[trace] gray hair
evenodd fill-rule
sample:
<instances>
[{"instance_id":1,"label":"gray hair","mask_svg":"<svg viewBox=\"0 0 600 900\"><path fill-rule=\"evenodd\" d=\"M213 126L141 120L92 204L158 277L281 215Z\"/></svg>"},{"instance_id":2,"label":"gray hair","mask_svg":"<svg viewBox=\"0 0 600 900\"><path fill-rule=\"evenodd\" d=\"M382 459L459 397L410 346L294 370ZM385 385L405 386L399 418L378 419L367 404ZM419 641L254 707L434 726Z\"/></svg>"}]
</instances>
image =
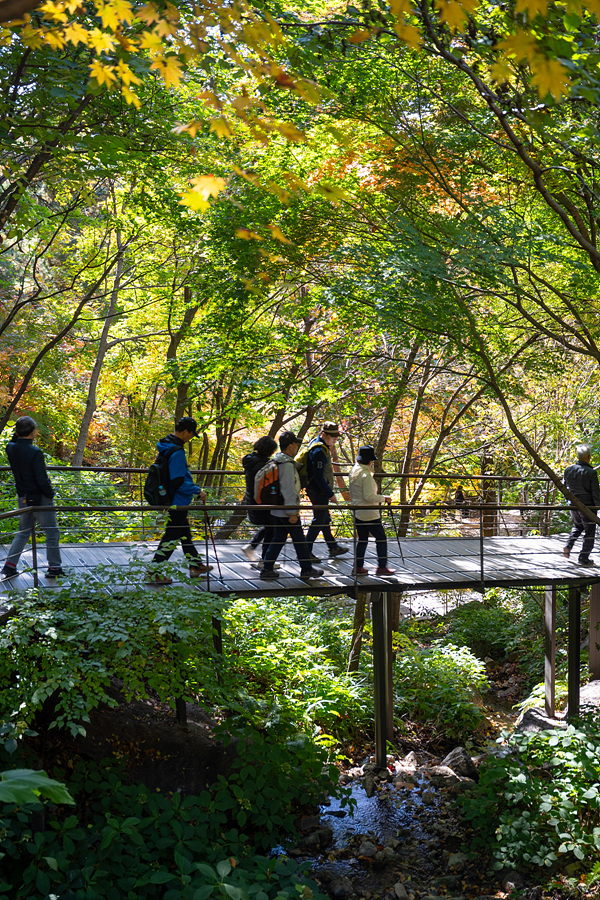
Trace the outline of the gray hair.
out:
<instances>
[{"instance_id":1,"label":"gray hair","mask_svg":"<svg viewBox=\"0 0 600 900\"><path fill-rule=\"evenodd\" d=\"M582 444L577 446L577 457L579 461L581 461L591 457L591 453L592 449L589 444Z\"/></svg>"},{"instance_id":2,"label":"gray hair","mask_svg":"<svg viewBox=\"0 0 600 900\"><path fill-rule=\"evenodd\" d=\"M25 437L32 433L37 427L36 421L31 416L23 416L15 421L15 434L19 437Z\"/></svg>"}]
</instances>

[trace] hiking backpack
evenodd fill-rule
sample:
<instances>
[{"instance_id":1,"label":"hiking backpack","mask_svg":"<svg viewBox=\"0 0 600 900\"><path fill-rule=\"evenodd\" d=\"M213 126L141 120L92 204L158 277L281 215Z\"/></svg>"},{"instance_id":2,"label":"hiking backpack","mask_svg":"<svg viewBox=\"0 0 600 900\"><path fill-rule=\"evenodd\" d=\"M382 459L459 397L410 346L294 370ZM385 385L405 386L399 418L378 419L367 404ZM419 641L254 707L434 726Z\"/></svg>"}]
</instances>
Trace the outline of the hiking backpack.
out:
<instances>
[{"instance_id":1,"label":"hiking backpack","mask_svg":"<svg viewBox=\"0 0 600 900\"><path fill-rule=\"evenodd\" d=\"M270 505L282 505L284 503L279 481L279 472L278 463L271 459L263 466L258 471L254 480L254 499L257 504Z\"/></svg>"},{"instance_id":2,"label":"hiking backpack","mask_svg":"<svg viewBox=\"0 0 600 900\"><path fill-rule=\"evenodd\" d=\"M301 488L306 488L308 481L308 457L310 446L295 457L295 464L300 480Z\"/></svg>"},{"instance_id":3,"label":"hiking backpack","mask_svg":"<svg viewBox=\"0 0 600 900\"><path fill-rule=\"evenodd\" d=\"M170 484L169 467L169 460L173 452L181 448L174 444L173 447L158 453L156 459L149 468L144 485L143 491L146 502L152 506L170 506L172 499L172 492Z\"/></svg>"}]
</instances>

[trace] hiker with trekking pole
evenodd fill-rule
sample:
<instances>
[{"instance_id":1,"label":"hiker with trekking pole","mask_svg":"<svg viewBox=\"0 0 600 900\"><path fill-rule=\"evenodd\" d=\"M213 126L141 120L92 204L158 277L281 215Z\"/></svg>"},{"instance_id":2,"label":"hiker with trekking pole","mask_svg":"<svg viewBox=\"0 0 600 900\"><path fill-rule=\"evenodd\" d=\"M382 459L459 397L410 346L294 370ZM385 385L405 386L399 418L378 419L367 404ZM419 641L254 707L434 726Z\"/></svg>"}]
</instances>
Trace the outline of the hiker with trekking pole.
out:
<instances>
[{"instance_id":1,"label":"hiker with trekking pole","mask_svg":"<svg viewBox=\"0 0 600 900\"><path fill-rule=\"evenodd\" d=\"M364 565L369 535L375 538L378 563L375 573L378 576L386 576L394 574L396 570L388 566L387 540L381 518L381 505L391 503L391 497L379 494L376 481L373 474L374 464L377 458L372 445L359 448L356 461L350 473L350 496L357 534L355 565L353 571L353 575L367 575L369 570Z\"/></svg>"}]
</instances>

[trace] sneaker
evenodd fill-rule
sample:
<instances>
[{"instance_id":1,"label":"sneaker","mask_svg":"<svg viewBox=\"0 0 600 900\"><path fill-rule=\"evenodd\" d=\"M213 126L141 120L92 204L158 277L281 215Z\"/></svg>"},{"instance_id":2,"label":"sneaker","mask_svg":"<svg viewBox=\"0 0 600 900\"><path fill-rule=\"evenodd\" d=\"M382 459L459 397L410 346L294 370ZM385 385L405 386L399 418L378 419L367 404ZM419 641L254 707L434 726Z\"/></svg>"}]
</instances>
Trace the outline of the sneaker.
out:
<instances>
[{"instance_id":1,"label":"sneaker","mask_svg":"<svg viewBox=\"0 0 600 900\"><path fill-rule=\"evenodd\" d=\"M268 569L264 568L260 572L259 579L264 580L273 580L278 578L278 573L272 569Z\"/></svg>"},{"instance_id":2,"label":"sneaker","mask_svg":"<svg viewBox=\"0 0 600 900\"><path fill-rule=\"evenodd\" d=\"M190 566L189 571L190 578L195 578L200 577L213 570L213 565L206 565L202 563L196 564L198 565Z\"/></svg>"},{"instance_id":3,"label":"sneaker","mask_svg":"<svg viewBox=\"0 0 600 900\"><path fill-rule=\"evenodd\" d=\"M251 563L251 567L260 570L262 569L264 565L264 561L260 558L257 562ZM277 570L281 568L281 565L278 563L274 563L273 568Z\"/></svg>"},{"instance_id":4,"label":"sneaker","mask_svg":"<svg viewBox=\"0 0 600 900\"><path fill-rule=\"evenodd\" d=\"M386 566L384 567L377 567L375 574L378 576L384 576L393 575L397 569Z\"/></svg>"},{"instance_id":5,"label":"sneaker","mask_svg":"<svg viewBox=\"0 0 600 900\"><path fill-rule=\"evenodd\" d=\"M57 568L49 567L45 574L45 578L52 579L65 576L64 570L60 567L55 567Z\"/></svg>"},{"instance_id":6,"label":"sneaker","mask_svg":"<svg viewBox=\"0 0 600 900\"><path fill-rule=\"evenodd\" d=\"M355 575L364 575L368 574L369 570L366 568L362 566L358 567L359 566L352 568L352 574Z\"/></svg>"},{"instance_id":7,"label":"sneaker","mask_svg":"<svg viewBox=\"0 0 600 900\"><path fill-rule=\"evenodd\" d=\"M148 572L146 574L145 583L152 585L168 585L173 583L173 579L171 577L154 572Z\"/></svg>"},{"instance_id":8,"label":"sneaker","mask_svg":"<svg viewBox=\"0 0 600 900\"><path fill-rule=\"evenodd\" d=\"M566 546L563 550L563 554L567 559L570 558L570 554L571 552L569 548L567 547Z\"/></svg>"},{"instance_id":9,"label":"sneaker","mask_svg":"<svg viewBox=\"0 0 600 900\"><path fill-rule=\"evenodd\" d=\"M316 578L321 576L324 574L324 570L318 567L313 566L308 570L302 571L300 575L301 578Z\"/></svg>"},{"instance_id":10,"label":"sneaker","mask_svg":"<svg viewBox=\"0 0 600 900\"><path fill-rule=\"evenodd\" d=\"M349 547L342 545L335 545L334 547L329 549L329 557L335 557L340 556L349 552Z\"/></svg>"},{"instance_id":11,"label":"sneaker","mask_svg":"<svg viewBox=\"0 0 600 900\"><path fill-rule=\"evenodd\" d=\"M590 559L579 559L578 561L579 565L583 566L584 567L591 567L595 566L594 560Z\"/></svg>"},{"instance_id":12,"label":"sneaker","mask_svg":"<svg viewBox=\"0 0 600 900\"><path fill-rule=\"evenodd\" d=\"M5 565L3 568L1 573L4 578L10 578L15 577L20 573L15 566L11 566Z\"/></svg>"},{"instance_id":13,"label":"sneaker","mask_svg":"<svg viewBox=\"0 0 600 900\"><path fill-rule=\"evenodd\" d=\"M249 561L256 562L260 558L258 553L255 547L250 543L248 543L241 548L243 553Z\"/></svg>"}]
</instances>

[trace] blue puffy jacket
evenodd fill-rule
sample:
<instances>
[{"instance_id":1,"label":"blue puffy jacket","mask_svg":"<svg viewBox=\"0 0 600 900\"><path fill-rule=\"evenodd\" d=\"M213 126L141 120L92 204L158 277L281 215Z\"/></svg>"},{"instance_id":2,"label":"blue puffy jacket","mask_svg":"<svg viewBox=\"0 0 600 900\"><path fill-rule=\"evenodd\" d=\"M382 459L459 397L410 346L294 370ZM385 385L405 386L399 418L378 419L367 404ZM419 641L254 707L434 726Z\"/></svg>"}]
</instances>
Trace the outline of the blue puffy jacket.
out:
<instances>
[{"instance_id":1,"label":"blue puffy jacket","mask_svg":"<svg viewBox=\"0 0 600 900\"><path fill-rule=\"evenodd\" d=\"M201 492L201 488L194 483L189 468L183 442L175 434L170 434L157 442L157 451L161 453L171 448L174 444L178 446L181 452L175 450L169 458L169 476L172 495L171 506L189 506L195 496Z\"/></svg>"}]
</instances>

